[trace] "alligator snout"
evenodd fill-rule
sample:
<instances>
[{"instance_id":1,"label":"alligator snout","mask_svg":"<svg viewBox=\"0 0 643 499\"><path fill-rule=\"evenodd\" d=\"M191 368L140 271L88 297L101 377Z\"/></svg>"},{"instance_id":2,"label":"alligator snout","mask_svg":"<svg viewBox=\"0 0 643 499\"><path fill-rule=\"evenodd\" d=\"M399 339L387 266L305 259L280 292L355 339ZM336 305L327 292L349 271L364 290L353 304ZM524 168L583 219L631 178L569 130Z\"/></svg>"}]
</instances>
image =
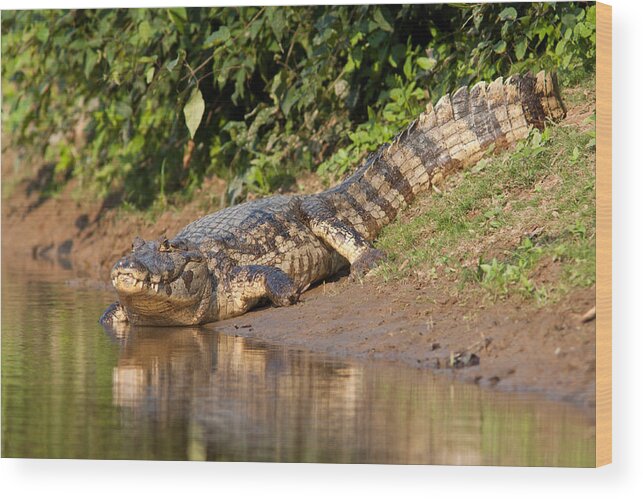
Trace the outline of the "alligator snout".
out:
<instances>
[{"instance_id":1,"label":"alligator snout","mask_svg":"<svg viewBox=\"0 0 643 499\"><path fill-rule=\"evenodd\" d=\"M147 277L149 273L147 268L138 260L129 256L127 256L122 258L116 263L112 269L111 274L112 279L120 275L127 274L138 279L143 279Z\"/></svg>"},{"instance_id":2,"label":"alligator snout","mask_svg":"<svg viewBox=\"0 0 643 499\"><path fill-rule=\"evenodd\" d=\"M138 290L142 290L146 281L149 281L149 270L140 262L131 256L127 256L119 260L112 269L111 274L111 279L113 284L117 291L130 293Z\"/></svg>"}]
</instances>

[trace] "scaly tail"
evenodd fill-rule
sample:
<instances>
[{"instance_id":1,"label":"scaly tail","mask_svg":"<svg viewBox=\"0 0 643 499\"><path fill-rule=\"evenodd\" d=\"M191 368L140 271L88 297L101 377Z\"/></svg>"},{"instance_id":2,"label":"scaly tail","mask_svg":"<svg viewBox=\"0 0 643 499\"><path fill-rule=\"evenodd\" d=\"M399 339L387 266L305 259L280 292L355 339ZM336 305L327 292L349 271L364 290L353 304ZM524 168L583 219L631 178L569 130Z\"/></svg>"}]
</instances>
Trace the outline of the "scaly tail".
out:
<instances>
[{"instance_id":1,"label":"scaly tail","mask_svg":"<svg viewBox=\"0 0 643 499\"><path fill-rule=\"evenodd\" d=\"M488 85L483 81L469 89L462 87L451 95L445 95L433 107L430 103L424 112L389 144L382 145L376 153L372 154L356 172L339 185L320 194L319 198L340 221L349 224L367 241L372 241L383 227L394 220L399 210L407 206L418 193L428 189L454 170L476 163L490 146L507 147L526 137L532 127L543 128L547 120L557 121L565 117L565 109L559 95L555 74L540 72L536 75L513 76L503 82L501 77Z\"/></svg>"}]
</instances>

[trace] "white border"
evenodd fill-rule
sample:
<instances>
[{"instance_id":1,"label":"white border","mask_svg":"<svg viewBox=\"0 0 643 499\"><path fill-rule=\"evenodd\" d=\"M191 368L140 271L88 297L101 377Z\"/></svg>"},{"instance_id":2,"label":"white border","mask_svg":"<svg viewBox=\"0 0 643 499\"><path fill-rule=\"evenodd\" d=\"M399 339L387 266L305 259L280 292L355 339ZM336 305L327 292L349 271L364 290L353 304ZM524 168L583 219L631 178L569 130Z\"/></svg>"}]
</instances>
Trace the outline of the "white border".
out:
<instances>
[{"instance_id":1,"label":"white border","mask_svg":"<svg viewBox=\"0 0 643 499\"><path fill-rule=\"evenodd\" d=\"M643 490L642 399L643 330L640 310L643 282L641 267L643 245L641 217L643 210L643 164L640 151L643 111L638 93L641 83L641 22L643 18L643 3L633 0L613 0L613 42L614 120L613 139L614 161L613 194L614 280L613 284L614 420L613 464L597 470L572 469L421 466L329 465L301 465L106 461L1 459L0 464L0 489L4 497L42 497L67 499L86 496L115 499L139 495L147 497L209 497L230 494L234 497L310 497L314 498L355 497L419 497L530 498L556 497L572 498L613 497L625 493L629 498ZM17 4L1 0L1 8L113 7L233 4L309 4L314 2L289 1L281 2L238 1L234 2L145 0L119 1L26 0Z\"/></svg>"}]
</instances>

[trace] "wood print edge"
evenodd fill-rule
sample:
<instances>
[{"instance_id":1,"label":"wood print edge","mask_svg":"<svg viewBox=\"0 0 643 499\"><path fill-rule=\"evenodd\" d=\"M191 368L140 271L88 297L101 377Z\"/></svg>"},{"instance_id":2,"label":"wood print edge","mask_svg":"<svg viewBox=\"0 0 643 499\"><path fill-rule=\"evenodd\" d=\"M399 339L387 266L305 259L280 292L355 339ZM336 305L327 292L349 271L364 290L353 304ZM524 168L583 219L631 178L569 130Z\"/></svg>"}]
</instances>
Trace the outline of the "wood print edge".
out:
<instances>
[{"instance_id":1,"label":"wood print edge","mask_svg":"<svg viewBox=\"0 0 643 499\"><path fill-rule=\"evenodd\" d=\"M596 128L597 152L596 175L596 221L597 225L596 286L596 466L599 467L612 462L612 317L612 274L611 270L612 262L611 246L612 242L611 210L612 170L612 41L612 6L596 2L596 32L597 36L596 59L596 99L597 105Z\"/></svg>"}]
</instances>

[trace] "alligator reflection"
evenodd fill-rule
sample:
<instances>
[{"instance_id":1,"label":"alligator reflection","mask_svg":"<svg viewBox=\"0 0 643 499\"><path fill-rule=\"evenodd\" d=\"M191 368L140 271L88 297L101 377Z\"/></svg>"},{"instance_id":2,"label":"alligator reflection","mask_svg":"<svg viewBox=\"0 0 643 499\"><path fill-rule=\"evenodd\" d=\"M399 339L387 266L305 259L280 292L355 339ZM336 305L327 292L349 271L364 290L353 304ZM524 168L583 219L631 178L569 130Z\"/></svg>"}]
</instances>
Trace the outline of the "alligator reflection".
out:
<instances>
[{"instance_id":1,"label":"alligator reflection","mask_svg":"<svg viewBox=\"0 0 643 499\"><path fill-rule=\"evenodd\" d=\"M475 386L452 383L423 371L391 365L351 363L325 359L313 354L274 347L258 341L224 335L203 328L135 328L123 344L118 364L113 371L113 402L120 407L131 437L145 443L158 434L181 434L188 459L323 462L494 464L529 465L592 465L594 440L591 421L575 407L534 398L484 391Z\"/></svg>"}]
</instances>

